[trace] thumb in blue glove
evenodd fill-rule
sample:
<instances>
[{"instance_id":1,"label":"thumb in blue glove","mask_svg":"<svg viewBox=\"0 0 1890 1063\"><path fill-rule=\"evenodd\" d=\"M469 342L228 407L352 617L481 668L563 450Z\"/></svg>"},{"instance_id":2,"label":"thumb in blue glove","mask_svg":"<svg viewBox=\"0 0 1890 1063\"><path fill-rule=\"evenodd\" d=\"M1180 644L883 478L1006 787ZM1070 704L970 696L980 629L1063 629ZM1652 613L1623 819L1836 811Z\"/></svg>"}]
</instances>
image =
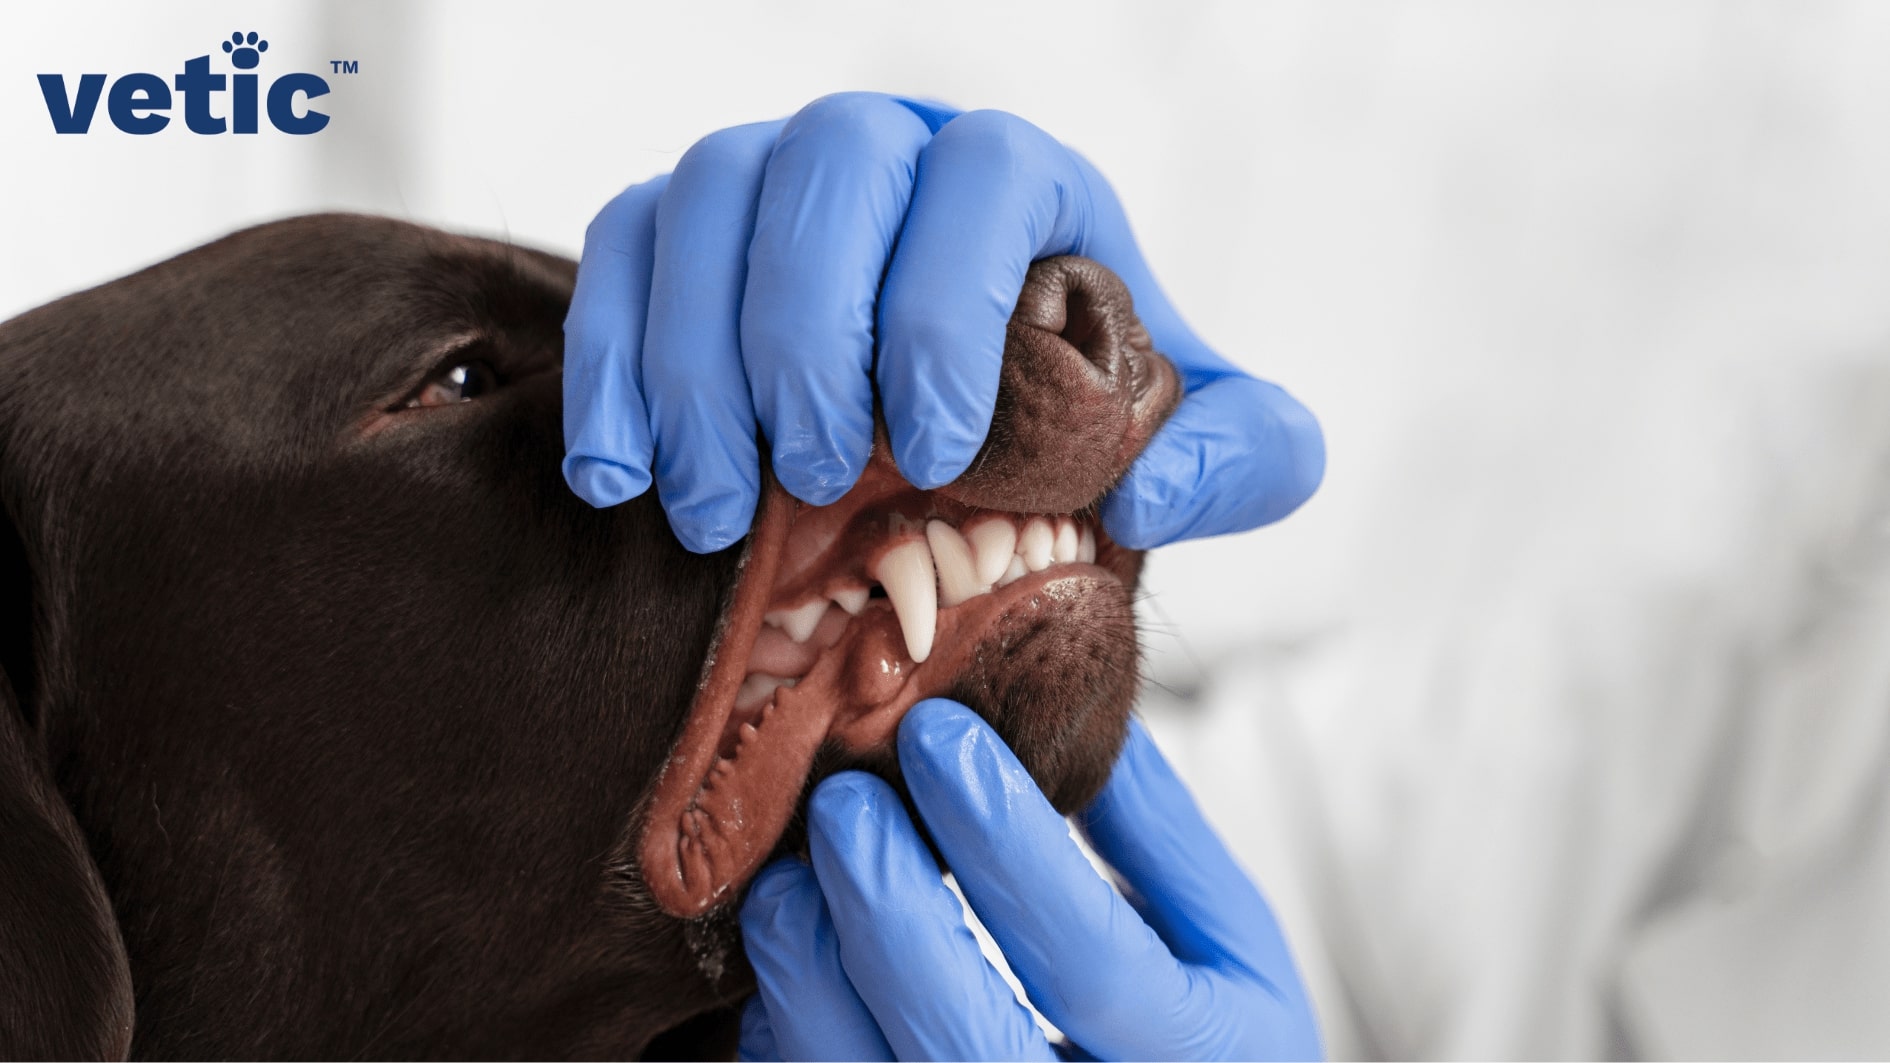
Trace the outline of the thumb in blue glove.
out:
<instances>
[{"instance_id":1,"label":"thumb in blue glove","mask_svg":"<svg viewBox=\"0 0 1890 1063\"><path fill-rule=\"evenodd\" d=\"M1138 723L1104 791L1079 818L1086 835L1125 884L1126 901L1096 874L1020 763L982 719L957 703L935 699L916 706L900 727L898 756L915 804L973 909L990 931L1034 1004L1084 1051L1101 1058L1316 1058L1321 1050L1312 1011L1272 912L1213 833ZM821 783L810 803L811 866L782 860L759 876L742 911L744 938L760 987L744 1018L744 1058L1054 1058L1057 1054L978 948L927 849L890 786L872 776L846 772Z\"/></svg>"}]
</instances>

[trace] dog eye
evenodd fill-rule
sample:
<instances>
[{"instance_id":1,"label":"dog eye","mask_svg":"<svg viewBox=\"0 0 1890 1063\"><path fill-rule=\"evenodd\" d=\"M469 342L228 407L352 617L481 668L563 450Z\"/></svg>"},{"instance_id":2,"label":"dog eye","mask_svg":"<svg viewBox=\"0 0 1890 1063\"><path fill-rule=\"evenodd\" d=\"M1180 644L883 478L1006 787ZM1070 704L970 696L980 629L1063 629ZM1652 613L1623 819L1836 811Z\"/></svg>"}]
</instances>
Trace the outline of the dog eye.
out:
<instances>
[{"instance_id":1,"label":"dog eye","mask_svg":"<svg viewBox=\"0 0 1890 1063\"><path fill-rule=\"evenodd\" d=\"M485 362L473 361L455 365L427 380L416 394L406 404L407 409L450 405L471 400L492 391L500 384L496 372Z\"/></svg>"}]
</instances>

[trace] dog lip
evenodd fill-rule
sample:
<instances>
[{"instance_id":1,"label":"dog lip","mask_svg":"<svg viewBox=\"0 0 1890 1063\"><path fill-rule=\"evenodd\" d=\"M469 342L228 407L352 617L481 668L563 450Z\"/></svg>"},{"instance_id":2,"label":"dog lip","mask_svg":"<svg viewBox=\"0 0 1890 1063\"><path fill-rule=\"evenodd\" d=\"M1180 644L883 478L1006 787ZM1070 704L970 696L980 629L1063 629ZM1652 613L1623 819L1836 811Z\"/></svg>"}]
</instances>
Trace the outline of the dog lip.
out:
<instances>
[{"instance_id":1,"label":"dog lip","mask_svg":"<svg viewBox=\"0 0 1890 1063\"><path fill-rule=\"evenodd\" d=\"M938 649L922 663L913 662L891 602L876 598L848 622L838 641L821 652L798 686L781 686L761 708L737 716L736 701L787 555L796 515L809 511L768 478L761 512L684 729L652 790L639 848L644 878L659 907L678 917L694 917L720 905L757 871L785 832L824 741L859 752L890 741L904 712L923 697L950 692L956 678L973 665L985 635L1010 617L1044 605L1084 580L1123 583L1125 576L1112 567L1130 552L1107 546L1101 564L1057 564L938 611ZM816 558L792 565L794 583L848 549L843 536L829 536Z\"/></svg>"},{"instance_id":2,"label":"dog lip","mask_svg":"<svg viewBox=\"0 0 1890 1063\"><path fill-rule=\"evenodd\" d=\"M715 906L741 879L709 865L712 855L702 832L721 826L697 814L699 796L709 776L767 605L766 590L775 579L797 503L781 488L764 461L761 507L738 570L736 584L713 637L703 674L681 733L653 783L638 850L643 877L658 907L679 918L699 915ZM747 829L739 829L733 839L723 839L723 850L732 842L740 851L719 854L739 865L758 864L765 853L754 854Z\"/></svg>"}]
</instances>

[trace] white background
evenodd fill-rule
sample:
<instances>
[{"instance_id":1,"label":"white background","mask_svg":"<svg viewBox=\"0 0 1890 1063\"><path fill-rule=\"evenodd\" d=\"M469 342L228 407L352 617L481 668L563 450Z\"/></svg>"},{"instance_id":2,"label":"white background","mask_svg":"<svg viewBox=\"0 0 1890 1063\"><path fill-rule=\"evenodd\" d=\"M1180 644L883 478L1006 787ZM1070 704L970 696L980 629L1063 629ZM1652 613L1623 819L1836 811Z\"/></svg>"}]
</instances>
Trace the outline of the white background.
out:
<instances>
[{"instance_id":1,"label":"white background","mask_svg":"<svg viewBox=\"0 0 1890 1063\"><path fill-rule=\"evenodd\" d=\"M718 127L782 115L836 89L893 90L1021 114L1088 154L1116 184L1157 273L1190 321L1228 356L1301 396L1327 428L1330 472L1315 502L1275 529L1163 551L1149 572L1150 722L1288 922L1337 1056L1890 1055L1890 1048L1890 396L1890 7L1864 4L527 4L431 3L10 4L0 11L0 318L263 219L321 209L367 210L577 253L588 217L622 186L670 168L694 139ZM176 71L239 28L271 40L262 71L313 70L329 76L331 127L315 137L153 135L55 136L32 75ZM358 60L359 75L327 75L329 59Z\"/></svg>"}]
</instances>

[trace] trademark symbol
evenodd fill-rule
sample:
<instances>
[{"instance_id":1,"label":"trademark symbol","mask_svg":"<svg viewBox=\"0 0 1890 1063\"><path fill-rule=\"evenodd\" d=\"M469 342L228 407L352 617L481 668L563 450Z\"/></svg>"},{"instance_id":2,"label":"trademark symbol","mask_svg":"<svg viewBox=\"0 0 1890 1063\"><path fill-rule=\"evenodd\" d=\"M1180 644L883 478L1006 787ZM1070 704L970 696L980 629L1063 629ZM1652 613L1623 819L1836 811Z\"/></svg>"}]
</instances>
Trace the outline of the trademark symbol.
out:
<instances>
[{"instance_id":1,"label":"trademark symbol","mask_svg":"<svg viewBox=\"0 0 1890 1063\"><path fill-rule=\"evenodd\" d=\"M357 74L359 70L359 64L357 60L330 60L331 66L331 73L338 74Z\"/></svg>"}]
</instances>

